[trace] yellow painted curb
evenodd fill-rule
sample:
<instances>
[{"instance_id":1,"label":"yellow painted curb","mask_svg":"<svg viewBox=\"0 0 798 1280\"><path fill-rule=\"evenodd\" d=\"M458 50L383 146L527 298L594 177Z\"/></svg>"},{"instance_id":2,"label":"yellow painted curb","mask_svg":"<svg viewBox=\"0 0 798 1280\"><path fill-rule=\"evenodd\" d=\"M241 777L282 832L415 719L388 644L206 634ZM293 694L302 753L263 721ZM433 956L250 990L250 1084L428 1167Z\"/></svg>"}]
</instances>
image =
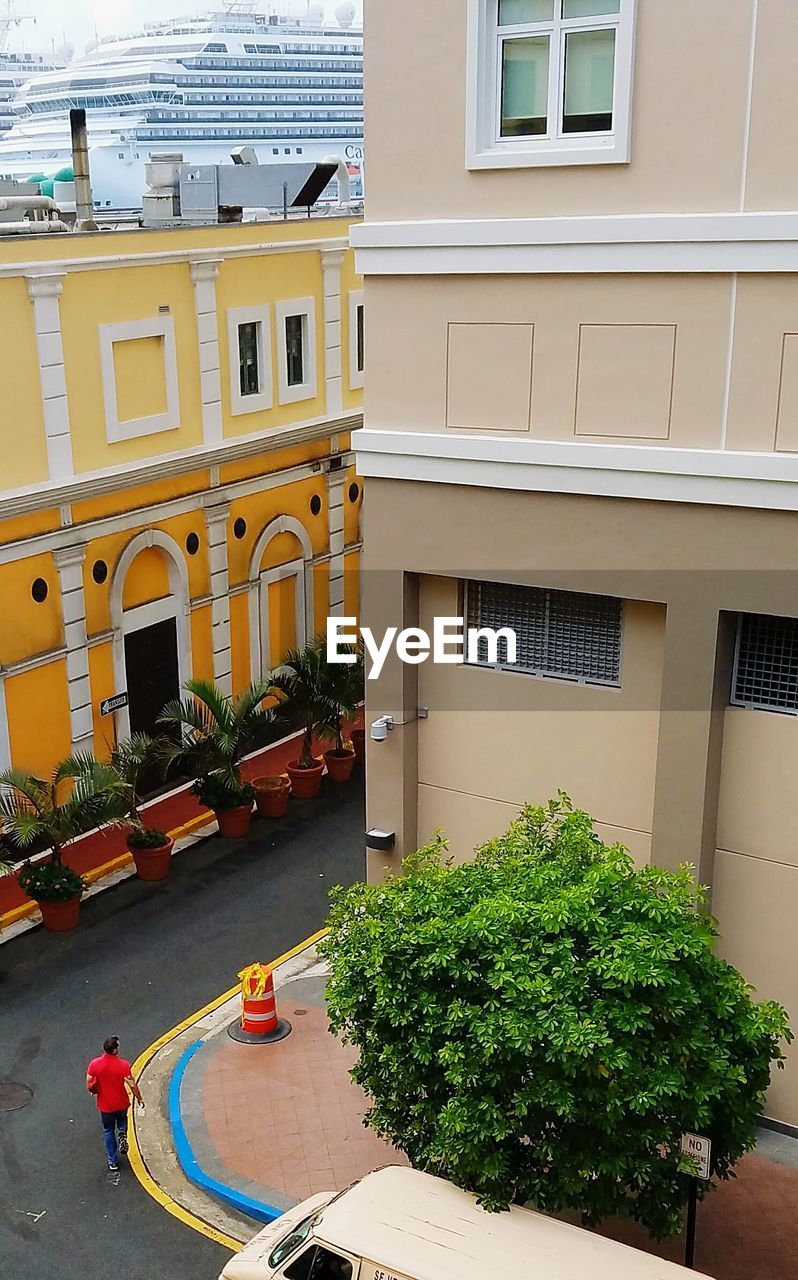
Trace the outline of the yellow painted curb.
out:
<instances>
[{"instance_id":1,"label":"yellow painted curb","mask_svg":"<svg viewBox=\"0 0 798 1280\"><path fill-rule=\"evenodd\" d=\"M155 1182L143 1161L136 1138L134 1110L132 1124L129 1131L129 1158L130 1166L141 1185L166 1211L207 1238L235 1252L241 1251L242 1244L213 1227L182 1207ZM141 1053L132 1066L133 1075L137 1079L158 1051L179 1035L240 992L241 985L237 984L179 1023L152 1043ZM326 935L327 929L321 929L269 963L271 967L276 967L296 956Z\"/></svg>"},{"instance_id":2,"label":"yellow painted curb","mask_svg":"<svg viewBox=\"0 0 798 1280\"><path fill-rule=\"evenodd\" d=\"M88 884L92 884L131 864L134 860L129 852L120 855L106 863L84 873L83 878ZM28 902L0 916L0 930L34 914L39 908L35 902ZM196 816L167 834L175 841L190 833L198 827L209 824L214 816L208 811Z\"/></svg>"}]
</instances>

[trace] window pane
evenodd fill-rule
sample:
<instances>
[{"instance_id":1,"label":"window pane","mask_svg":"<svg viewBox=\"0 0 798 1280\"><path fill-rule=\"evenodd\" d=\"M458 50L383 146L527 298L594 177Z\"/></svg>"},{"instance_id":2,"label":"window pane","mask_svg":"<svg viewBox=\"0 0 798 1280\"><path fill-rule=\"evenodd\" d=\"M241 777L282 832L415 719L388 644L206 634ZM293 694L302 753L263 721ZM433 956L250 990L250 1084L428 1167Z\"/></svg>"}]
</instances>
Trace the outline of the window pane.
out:
<instances>
[{"instance_id":1,"label":"window pane","mask_svg":"<svg viewBox=\"0 0 798 1280\"><path fill-rule=\"evenodd\" d=\"M563 127L564 133L585 132L606 132L612 130L612 116L614 81L615 30L571 32L566 37L565 72L565 93Z\"/></svg>"},{"instance_id":2,"label":"window pane","mask_svg":"<svg viewBox=\"0 0 798 1280\"><path fill-rule=\"evenodd\" d=\"M258 340L259 322L248 322L238 326L240 390L242 396L259 393Z\"/></svg>"},{"instance_id":3,"label":"window pane","mask_svg":"<svg viewBox=\"0 0 798 1280\"><path fill-rule=\"evenodd\" d=\"M357 343L356 356L356 368L358 372L364 371L364 305L358 305L356 315L356 339Z\"/></svg>"},{"instance_id":4,"label":"window pane","mask_svg":"<svg viewBox=\"0 0 798 1280\"><path fill-rule=\"evenodd\" d=\"M304 318L302 314L285 317L287 382L289 386L301 385L304 381L303 338Z\"/></svg>"},{"instance_id":5,"label":"window pane","mask_svg":"<svg viewBox=\"0 0 798 1280\"><path fill-rule=\"evenodd\" d=\"M562 18L574 18L610 15L620 13L620 0L562 0Z\"/></svg>"},{"instance_id":6,"label":"window pane","mask_svg":"<svg viewBox=\"0 0 798 1280\"><path fill-rule=\"evenodd\" d=\"M548 21L552 20L554 16L554 0L499 0L499 26Z\"/></svg>"},{"instance_id":7,"label":"window pane","mask_svg":"<svg viewBox=\"0 0 798 1280\"><path fill-rule=\"evenodd\" d=\"M547 130L547 112L549 57L549 36L541 36L504 41L502 45L502 105L501 136L506 137L545 134Z\"/></svg>"}]
</instances>

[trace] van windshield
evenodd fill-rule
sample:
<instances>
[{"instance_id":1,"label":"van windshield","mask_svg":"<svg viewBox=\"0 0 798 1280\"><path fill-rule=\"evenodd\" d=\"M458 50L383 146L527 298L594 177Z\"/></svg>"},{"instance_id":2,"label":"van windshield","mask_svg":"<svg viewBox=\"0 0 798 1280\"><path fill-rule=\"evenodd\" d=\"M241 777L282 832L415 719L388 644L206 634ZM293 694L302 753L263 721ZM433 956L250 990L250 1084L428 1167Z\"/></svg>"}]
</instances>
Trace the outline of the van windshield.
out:
<instances>
[{"instance_id":1,"label":"van windshield","mask_svg":"<svg viewBox=\"0 0 798 1280\"><path fill-rule=\"evenodd\" d=\"M303 1243L307 1240L314 1222L318 1216L318 1212L315 1212L293 1227L274 1247L268 1258L268 1266L275 1269L283 1262Z\"/></svg>"}]
</instances>

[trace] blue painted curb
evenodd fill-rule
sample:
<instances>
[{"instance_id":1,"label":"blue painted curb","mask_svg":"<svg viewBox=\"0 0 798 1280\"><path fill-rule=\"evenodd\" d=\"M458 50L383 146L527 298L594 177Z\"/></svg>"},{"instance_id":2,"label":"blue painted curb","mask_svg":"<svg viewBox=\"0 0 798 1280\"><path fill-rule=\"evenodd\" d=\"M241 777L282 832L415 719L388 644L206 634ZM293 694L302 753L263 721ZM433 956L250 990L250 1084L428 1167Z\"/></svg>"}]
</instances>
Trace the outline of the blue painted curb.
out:
<instances>
[{"instance_id":1,"label":"blue painted curb","mask_svg":"<svg viewBox=\"0 0 798 1280\"><path fill-rule=\"evenodd\" d=\"M194 1054L202 1047L202 1041L197 1041L188 1048L179 1059L171 1078L168 1097L168 1113L175 1148L181 1167L188 1178L202 1189L219 1199L237 1211L262 1223L272 1223L283 1211L263 1203L208 1175L199 1165L188 1138L182 1118L180 1103L181 1088L187 1067Z\"/></svg>"}]
</instances>

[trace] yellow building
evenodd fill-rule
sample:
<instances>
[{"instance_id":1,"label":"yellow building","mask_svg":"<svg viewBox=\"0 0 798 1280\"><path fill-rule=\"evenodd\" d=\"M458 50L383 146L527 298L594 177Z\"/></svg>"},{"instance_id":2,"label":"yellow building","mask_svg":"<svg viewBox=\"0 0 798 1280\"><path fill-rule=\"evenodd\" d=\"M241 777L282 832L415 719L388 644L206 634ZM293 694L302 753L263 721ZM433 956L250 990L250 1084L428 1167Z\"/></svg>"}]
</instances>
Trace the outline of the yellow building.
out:
<instances>
[{"instance_id":1,"label":"yellow building","mask_svg":"<svg viewBox=\"0 0 798 1280\"><path fill-rule=\"evenodd\" d=\"M115 733L152 728L157 712L191 675L213 679L235 692L277 664L284 651L322 629L328 613L356 611L360 497L349 432L361 423L363 334L362 292L348 245L349 221L327 220L57 236L0 241L0 379L4 407L0 425L0 762L45 772L73 748L106 753ZM114 715L101 715L101 702L124 691L130 702Z\"/></svg>"}]
</instances>

